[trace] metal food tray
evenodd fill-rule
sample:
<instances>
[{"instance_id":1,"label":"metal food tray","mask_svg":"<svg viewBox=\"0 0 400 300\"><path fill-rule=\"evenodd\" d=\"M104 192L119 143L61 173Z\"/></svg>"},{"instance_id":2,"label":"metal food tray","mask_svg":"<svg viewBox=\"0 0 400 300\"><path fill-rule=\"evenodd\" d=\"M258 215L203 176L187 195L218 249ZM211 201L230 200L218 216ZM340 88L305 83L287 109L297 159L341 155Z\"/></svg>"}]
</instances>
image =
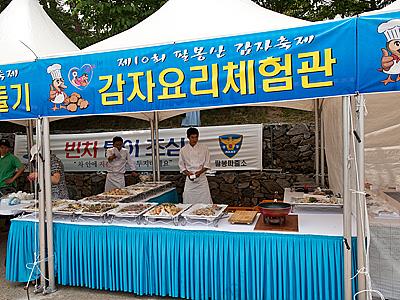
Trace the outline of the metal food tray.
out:
<instances>
[{"instance_id":1,"label":"metal food tray","mask_svg":"<svg viewBox=\"0 0 400 300\"><path fill-rule=\"evenodd\" d=\"M81 210L82 209L80 209L73 211L63 211L62 209L66 208L70 203L68 203L68 204L58 207L53 210L53 213L57 215L70 216L71 216L75 215L80 214ZM77 201L74 201L75 204L82 205L82 203Z\"/></svg>"},{"instance_id":2,"label":"metal food tray","mask_svg":"<svg viewBox=\"0 0 400 300\"><path fill-rule=\"evenodd\" d=\"M108 214L116 217L127 218L134 218L138 217L142 215L154 207L158 205L158 203L150 202L134 202L132 203L125 203L119 204L119 207L109 212ZM148 205L150 206L137 213L129 213L121 212L119 211L123 209L130 206L134 206L137 205Z\"/></svg>"},{"instance_id":3,"label":"metal food tray","mask_svg":"<svg viewBox=\"0 0 400 300\"><path fill-rule=\"evenodd\" d=\"M38 212L39 210L39 208L28 208L31 206L36 204L36 202L30 202L32 203L27 203L27 206L22 208L21 207L21 211L28 213ZM68 199L62 200L63 199L59 200L52 201L55 202L59 201L66 202L61 204L60 204L55 207L53 204L53 213L54 211L54 210L58 209L67 205L70 203L76 203L76 201L74 200L66 200Z\"/></svg>"},{"instance_id":4,"label":"metal food tray","mask_svg":"<svg viewBox=\"0 0 400 300\"><path fill-rule=\"evenodd\" d=\"M189 209L182 213L182 216L188 219L201 220L213 221L221 217L228 206L229 205L217 204L195 204ZM199 209L211 207L214 205L217 205L219 209L216 215L211 216L201 215L194 214L195 211Z\"/></svg>"},{"instance_id":5,"label":"metal food tray","mask_svg":"<svg viewBox=\"0 0 400 300\"><path fill-rule=\"evenodd\" d=\"M174 221L172 222L176 225L178 225L179 221L179 218L183 212L193 205L191 204L172 204L182 209L175 215L154 215L150 214L150 211L152 210L147 211L143 216L145 220L144 223L145 224L146 224L150 221L148 220L157 220L157 219L161 220ZM153 209L159 206L161 206L167 204L171 204L169 203L162 203L164 204L159 204L159 205L152 208Z\"/></svg>"},{"instance_id":6,"label":"metal food tray","mask_svg":"<svg viewBox=\"0 0 400 300\"><path fill-rule=\"evenodd\" d=\"M335 209L343 207L343 203L334 203L314 202L298 202L295 200L299 197L293 197L288 201L284 201L291 204L296 207L313 208L335 208ZM313 195L311 196L301 197L302 199L308 197L313 197L317 199L327 198L325 197L327 196L317 195ZM336 199L340 199L342 198L338 198Z\"/></svg>"},{"instance_id":7,"label":"metal food tray","mask_svg":"<svg viewBox=\"0 0 400 300\"><path fill-rule=\"evenodd\" d=\"M113 196L100 194L98 195L90 196L79 200L79 202L92 203L98 202L103 203L117 203L122 201L132 196Z\"/></svg>"},{"instance_id":8,"label":"metal food tray","mask_svg":"<svg viewBox=\"0 0 400 300\"><path fill-rule=\"evenodd\" d=\"M82 209L79 212L80 215L86 217L102 217L109 214L111 211L116 209L120 206L116 203L110 203L108 204L115 205L117 206L112 208L111 208L106 211L102 212L84 212L82 207ZM86 203L81 203L84 205L95 205L99 204L104 205L105 203L98 202L90 203L84 202Z\"/></svg>"}]
</instances>

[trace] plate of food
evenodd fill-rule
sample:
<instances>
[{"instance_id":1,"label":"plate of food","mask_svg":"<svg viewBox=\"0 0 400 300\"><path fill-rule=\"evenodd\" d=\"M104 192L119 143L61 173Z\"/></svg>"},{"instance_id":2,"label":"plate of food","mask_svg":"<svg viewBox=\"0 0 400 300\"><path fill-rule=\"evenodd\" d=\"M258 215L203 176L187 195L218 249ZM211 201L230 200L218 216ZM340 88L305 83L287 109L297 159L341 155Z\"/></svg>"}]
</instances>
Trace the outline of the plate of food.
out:
<instances>
[{"instance_id":1,"label":"plate of food","mask_svg":"<svg viewBox=\"0 0 400 300\"><path fill-rule=\"evenodd\" d=\"M106 192L104 192L100 195L109 196L115 196L120 197L127 196L131 195L130 191L127 189L121 189L117 188Z\"/></svg>"},{"instance_id":2,"label":"plate of food","mask_svg":"<svg viewBox=\"0 0 400 300\"><path fill-rule=\"evenodd\" d=\"M53 208L53 213L63 215L69 215L78 214L81 212L82 208L82 204L76 201L71 201L71 202L65 205L62 205L54 209Z\"/></svg>"},{"instance_id":3,"label":"plate of food","mask_svg":"<svg viewBox=\"0 0 400 300\"><path fill-rule=\"evenodd\" d=\"M216 204L195 204L189 209L183 213L182 212L182 216L186 218L195 219L214 220L220 217L224 212L228 205Z\"/></svg>"},{"instance_id":4,"label":"plate of food","mask_svg":"<svg viewBox=\"0 0 400 300\"><path fill-rule=\"evenodd\" d=\"M67 205L70 203L74 203L77 201L73 200L67 200L60 199L56 200L53 200L52 203L53 211L58 209L59 208ZM23 211L28 212L37 212L39 208L39 203L37 200L35 203L31 203L22 209Z\"/></svg>"},{"instance_id":5,"label":"plate of food","mask_svg":"<svg viewBox=\"0 0 400 300\"><path fill-rule=\"evenodd\" d=\"M81 215L86 216L91 216L100 217L112 210L117 208L119 204L111 203L82 203L82 207L80 213Z\"/></svg>"},{"instance_id":6,"label":"plate of food","mask_svg":"<svg viewBox=\"0 0 400 300\"><path fill-rule=\"evenodd\" d=\"M117 217L133 217L131 218L137 217L141 215L157 205L158 205L158 203L146 202L136 202L134 203L127 203L119 204L119 207L111 212L110 211L110 215L113 215Z\"/></svg>"},{"instance_id":7,"label":"plate of food","mask_svg":"<svg viewBox=\"0 0 400 300\"><path fill-rule=\"evenodd\" d=\"M178 217L179 216L187 209L192 205L190 204L180 204L165 203L161 204L157 205L159 206L154 207L148 211L144 214L144 217L148 218L163 219L173 219Z\"/></svg>"},{"instance_id":8,"label":"plate of food","mask_svg":"<svg viewBox=\"0 0 400 300\"><path fill-rule=\"evenodd\" d=\"M292 197L291 201L290 203L296 206L303 206L328 207L342 207L343 203L342 198L335 197L333 196L315 195L305 194L304 197Z\"/></svg>"},{"instance_id":9,"label":"plate of food","mask_svg":"<svg viewBox=\"0 0 400 300\"><path fill-rule=\"evenodd\" d=\"M85 203L92 202L113 203L119 202L123 200L126 196L115 196L100 194L101 195L96 195L87 197L81 200L80 202L87 202Z\"/></svg>"}]
</instances>

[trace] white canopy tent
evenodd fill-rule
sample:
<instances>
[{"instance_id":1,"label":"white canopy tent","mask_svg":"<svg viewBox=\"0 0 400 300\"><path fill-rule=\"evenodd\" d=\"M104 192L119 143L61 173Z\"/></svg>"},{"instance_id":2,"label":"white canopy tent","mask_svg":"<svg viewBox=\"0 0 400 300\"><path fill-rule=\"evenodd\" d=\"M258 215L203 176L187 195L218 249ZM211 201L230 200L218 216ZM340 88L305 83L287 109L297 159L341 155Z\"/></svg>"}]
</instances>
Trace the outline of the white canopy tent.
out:
<instances>
[{"instance_id":1,"label":"white canopy tent","mask_svg":"<svg viewBox=\"0 0 400 300\"><path fill-rule=\"evenodd\" d=\"M3 11L0 15L0 37L1 49L0 64L7 64L19 62L32 61L37 57L41 57L79 50L56 25L46 13L37 0L13 0ZM28 55L29 51L32 54Z\"/></svg>"},{"instance_id":2,"label":"white canopy tent","mask_svg":"<svg viewBox=\"0 0 400 300\"><path fill-rule=\"evenodd\" d=\"M1 51L0 60L0 65L34 61L39 57L49 56L69 52L75 52L79 50L58 27L46 13L37 0L14 0L0 13L0 47ZM38 168L39 173L44 174L46 178L41 177L41 185L46 191L39 192L40 210L39 218L40 224L40 269L44 272L46 268L45 260L46 256L45 221L45 199L51 199L50 160L46 159L45 164ZM41 285L36 287L37 292L42 291L46 293L55 291L54 268L54 255L48 255L49 277L49 285L46 289L46 281L43 272L41 276ZM47 236L52 237L52 213L47 214ZM53 239L49 238L47 243L48 253L53 253ZM14 123L26 126L31 123L27 120L19 120ZM51 212L51 200L46 202L46 210ZM32 130L32 126L29 126L28 133L28 137L33 135ZM41 131L37 129L37 134L39 142ZM43 156L48 158L51 156L49 151ZM45 178L46 184L43 183Z\"/></svg>"}]
</instances>

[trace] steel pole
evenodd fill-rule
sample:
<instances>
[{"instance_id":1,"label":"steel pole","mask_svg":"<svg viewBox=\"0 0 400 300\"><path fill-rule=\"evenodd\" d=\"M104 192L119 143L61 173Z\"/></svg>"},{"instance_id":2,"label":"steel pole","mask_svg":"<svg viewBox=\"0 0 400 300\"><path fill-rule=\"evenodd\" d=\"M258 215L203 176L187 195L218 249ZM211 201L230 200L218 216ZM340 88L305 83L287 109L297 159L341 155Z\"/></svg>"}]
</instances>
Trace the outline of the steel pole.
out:
<instances>
[{"instance_id":1,"label":"steel pole","mask_svg":"<svg viewBox=\"0 0 400 300\"><path fill-rule=\"evenodd\" d=\"M155 130L156 148L156 152L157 170L157 181L159 181L161 180L160 167L160 162L159 143L159 117L158 112L155 112Z\"/></svg>"},{"instance_id":2,"label":"steel pole","mask_svg":"<svg viewBox=\"0 0 400 300\"><path fill-rule=\"evenodd\" d=\"M321 179L321 187L325 187L325 135L324 137L325 132L323 120L322 122L320 117L320 127L321 131L320 138L321 143L320 148L320 157L321 163L320 161ZM324 99L321 99L320 104L320 116L322 116L323 106Z\"/></svg>"},{"instance_id":3,"label":"steel pole","mask_svg":"<svg viewBox=\"0 0 400 300\"><path fill-rule=\"evenodd\" d=\"M151 144L152 158L152 168L153 182L157 181L156 180L156 167L155 150L155 137L154 126L154 122L155 116L151 121L150 119L151 140ZM154 112L154 117L155 115L155 113Z\"/></svg>"},{"instance_id":4,"label":"steel pole","mask_svg":"<svg viewBox=\"0 0 400 300\"><path fill-rule=\"evenodd\" d=\"M365 99L361 94L356 97L356 122L357 120L356 129L359 139L356 145L358 179L357 184L357 191L360 192L356 194L357 200L356 210L357 222L357 263L358 269L364 268L366 267L365 248L365 231L366 221L365 208L366 202L364 192L365 173L364 162L364 109ZM366 276L362 273L358 275L358 291L366 290ZM358 300L367 300L367 295L365 292L358 295Z\"/></svg>"},{"instance_id":5,"label":"steel pole","mask_svg":"<svg viewBox=\"0 0 400 300\"><path fill-rule=\"evenodd\" d=\"M43 120L43 135L44 169L44 180L46 208L47 233L48 267L48 275L49 283L48 287L44 293L51 293L56 291L55 281L54 266L54 257L53 234L53 225L52 202L51 178L50 137L49 119L46 116Z\"/></svg>"},{"instance_id":6,"label":"steel pole","mask_svg":"<svg viewBox=\"0 0 400 300\"><path fill-rule=\"evenodd\" d=\"M315 122L315 175L316 185L319 186L320 184L320 169L319 146L319 99L315 99L314 102Z\"/></svg>"},{"instance_id":7,"label":"steel pole","mask_svg":"<svg viewBox=\"0 0 400 300\"><path fill-rule=\"evenodd\" d=\"M345 95L342 99L342 111L343 133L343 189L342 193L343 197L343 227L344 249L344 300L352 300L352 266L351 245L352 231L351 220L352 206L350 192L349 167L350 143L350 120L349 116L350 112L350 97Z\"/></svg>"},{"instance_id":8,"label":"steel pole","mask_svg":"<svg viewBox=\"0 0 400 300\"><path fill-rule=\"evenodd\" d=\"M35 292L41 292L45 289L46 285L46 265L45 261L46 255L46 238L45 209L45 205L44 182L44 165L42 153L42 136L41 119L36 119L36 141L38 149L38 153L36 155L37 168L39 187L38 195L39 211L39 249L40 269L41 273L40 282L40 286L35 287Z\"/></svg>"}]
</instances>

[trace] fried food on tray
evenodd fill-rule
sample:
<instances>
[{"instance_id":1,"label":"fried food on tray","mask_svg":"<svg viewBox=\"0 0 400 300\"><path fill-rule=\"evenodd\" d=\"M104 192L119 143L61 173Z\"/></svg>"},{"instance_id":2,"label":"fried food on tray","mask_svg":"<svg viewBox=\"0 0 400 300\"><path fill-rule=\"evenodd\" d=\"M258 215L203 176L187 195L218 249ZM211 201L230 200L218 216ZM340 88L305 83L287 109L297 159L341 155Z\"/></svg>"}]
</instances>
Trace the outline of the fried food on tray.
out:
<instances>
[{"instance_id":1,"label":"fried food on tray","mask_svg":"<svg viewBox=\"0 0 400 300\"><path fill-rule=\"evenodd\" d=\"M56 210L59 212L76 212L81 210L82 209L82 205L79 203L71 203L66 206L58 209Z\"/></svg>"},{"instance_id":2,"label":"fried food on tray","mask_svg":"<svg viewBox=\"0 0 400 300\"><path fill-rule=\"evenodd\" d=\"M104 192L103 195L120 196L126 196L130 195L129 191L125 189L114 189L107 192Z\"/></svg>"},{"instance_id":3,"label":"fried food on tray","mask_svg":"<svg viewBox=\"0 0 400 300\"><path fill-rule=\"evenodd\" d=\"M206 216L214 216L218 214L222 208L217 205L214 204L214 205L209 206L197 209L192 212L193 215Z\"/></svg>"},{"instance_id":4,"label":"fried food on tray","mask_svg":"<svg viewBox=\"0 0 400 300\"><path fill-rule=\"evenodd\" d=\"M95 204L83 204L82 207L82 213L88 212L89 213L103 213L108 211L117 207L119 205L108 203L97 203Z\"/></svg>"},{"instance_id":5,"label":"fried food on tray","mask_svg":"<svg viewBox=\"0 0 400 300\"><path fill-rule=\"evenodd\" d=\"M182 209L183 208L180 208L174 204L166 203L162 204L160 204L160 205L152 209L149 213L150 215L159 216L173 216L179 213Z\"/></svg>"},{"instance_id":6,"label":"fried food on tray","mask_svg":"<svg viewBox=\"0 0 400 300\"><path fill-rule=\"evenodd\" d=\"M119 210L118 213L129 214L138 214L142 212L152 206L152 204L132 204L130 205L125 207Z\"/></svg>"}]
</instances>

